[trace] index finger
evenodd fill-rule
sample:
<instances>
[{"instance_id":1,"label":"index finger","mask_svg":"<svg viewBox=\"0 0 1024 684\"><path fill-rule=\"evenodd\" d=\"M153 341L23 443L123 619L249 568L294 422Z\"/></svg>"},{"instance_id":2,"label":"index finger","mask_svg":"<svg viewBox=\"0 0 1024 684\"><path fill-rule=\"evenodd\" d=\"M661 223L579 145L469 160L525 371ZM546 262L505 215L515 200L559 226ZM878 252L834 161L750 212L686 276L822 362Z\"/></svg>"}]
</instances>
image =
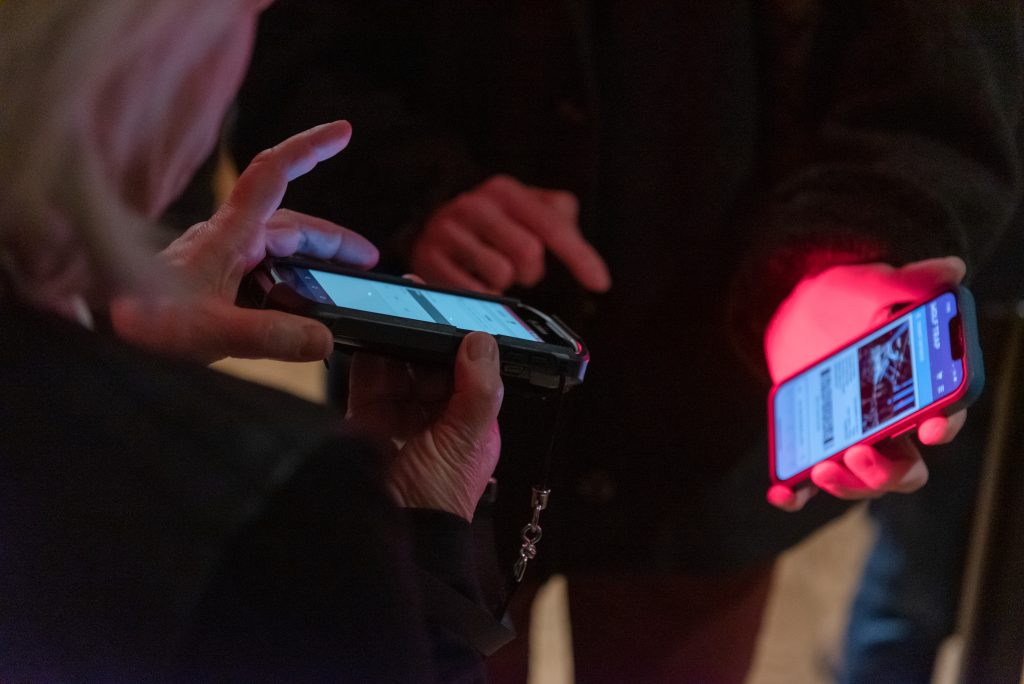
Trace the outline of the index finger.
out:
<instances>
[{"instance_id":1,"label":"index finger","mask_svg":"<svg viewBox=\"0 0 1024 684\"><path fill-rule=\"evenodd\" d=\"M857 286L867 295L887 303L883 310L888 310L890 304L902 302L910 303L943 287L957 285L962 281L966 274L966 267L962 259L954 255L915 262L896 268L880 264L864 265L857 274L858 280Z\"/></svg>"},{"instance_id":2,"label":"index finger","mask_svg":"<svg viewBox=\"0 0 1024 684\"><path fill-rule=\"evenodd\" d=\"M919 261L902 266L893 273L894 278L898 283L912 292L926 294L933 290L945 285L955 285L960 283L966 275L966 263L956 255Z\"/></svg>"},{"instance_id":3,"label":"index finger","mask_svg":"<svg viewBox=\"0 0 1024 684\"><path fill-rule=\"evenodd\" d=\"M584 238L573 220L538 197L532 190L511 178L499 176L488 181L485 190L513 220L527 227L544 242L548 249L562 261L577 280L588 289L600 292L608 290L611 285L611 278L606 264L595 248Z\"/></svg>"},{"instance_id":4,"label":"index finger","mask_svg":"<svg viewBox=\"0 0 1024 684\"><path fill-rule=\"evenodd\" d=\"M352 126L346 121L338 121L313 128L291 137L281 143L258 154L240 176L222 211L232 214L235 221L228 225L244 225L248 223L266 223L279 207L284 196L289 182L311 171L317 164L334 156L346 147L351 137Z\"/></svg>"}]
</instances>

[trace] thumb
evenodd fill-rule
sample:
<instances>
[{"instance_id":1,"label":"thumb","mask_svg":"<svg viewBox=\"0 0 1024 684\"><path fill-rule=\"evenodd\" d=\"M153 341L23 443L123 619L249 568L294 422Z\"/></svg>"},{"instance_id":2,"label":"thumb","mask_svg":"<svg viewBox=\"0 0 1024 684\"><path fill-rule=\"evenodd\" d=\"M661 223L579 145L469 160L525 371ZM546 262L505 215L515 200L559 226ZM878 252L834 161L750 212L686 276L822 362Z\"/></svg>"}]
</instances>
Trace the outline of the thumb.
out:
<instances>
[{"instance_id":1,"label":"thumb","mask_svg":"<svg viewBox=\"0 0 1024 684\"><path fill-rule=\"evenodd\" d=\"M503 387L499 372L499 355L495 339L488 334L476 332L466 336L459 348L455 363L453 392L441 419L457 430L457 434L465 435L475 443L483 433L490 430L502 403Z\"/></svg>"}]
</instances>

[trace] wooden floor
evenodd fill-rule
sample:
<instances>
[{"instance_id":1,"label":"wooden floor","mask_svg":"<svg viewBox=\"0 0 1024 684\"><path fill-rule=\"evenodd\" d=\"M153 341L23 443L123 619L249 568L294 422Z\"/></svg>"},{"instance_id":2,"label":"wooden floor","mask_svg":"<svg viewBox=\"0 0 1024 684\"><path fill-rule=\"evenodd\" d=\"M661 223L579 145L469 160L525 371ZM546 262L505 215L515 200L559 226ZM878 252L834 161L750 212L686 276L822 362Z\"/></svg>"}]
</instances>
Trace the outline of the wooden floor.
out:
<instances>
[{"instance_id":1,"label":"wooden floor","mask_svg":"<svg viewBox=\"0 0 1024 684\"><path fill-rule=\"evenodd\" d=\"M838 656L840 639L845 625L848 604L870 541L870 533L862 508L857 508L784 555L779 563L755 659L747 684L825 684L832 681L830 674ZM529 684L569 684L574 680L565 578L555 577L539 592L533 617ZM313 401L324 401L324 367L322 363L299 364L229 359L214 365L219 370L288 391Z\"/></svg>"}]
</instances>

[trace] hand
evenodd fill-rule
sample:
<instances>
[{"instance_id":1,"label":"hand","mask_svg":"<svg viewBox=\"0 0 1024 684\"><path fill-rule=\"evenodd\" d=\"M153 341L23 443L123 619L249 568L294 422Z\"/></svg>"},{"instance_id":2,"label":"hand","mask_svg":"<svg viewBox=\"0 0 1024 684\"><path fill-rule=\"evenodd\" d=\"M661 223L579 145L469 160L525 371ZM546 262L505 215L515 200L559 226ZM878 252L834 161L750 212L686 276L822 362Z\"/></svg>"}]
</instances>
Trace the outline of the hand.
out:
<instances>
[{"instance_id":1,"label":"hand","mask_svg":"<svg viewBox=\"0 0 1024 684\"><path fill-rule=\"evenodd\" d=\"M609 272L601 256L581 235L578 225L578 201L570 192L528 187L508 176L495 176L439 208L427 222L412 251L412 267L430 282L499 295L514 284L530 287L538 283L544 276L545 253L550 250L585 288L599 292L607 291L611 284Z\"/></svg>"},{"instance_id":2,"label":"hand","mask_svg":"<svg viewBox=\"0 0 1024 684\"><path fill-rule=\"evenodd\" d=\"M800 282L777 310L765 333L765 349L770 373L776 383L889 318L893 305L913 303L944 286L959 284L967 268L957 256L916 262L897 269L885 264L838 266ZM837 497L847 499L876 497L888 492L912 492L925 484L929 473L917 447L907 439L895 439L871 446L857 445L846 450L840 461L823 462L813 467L810 476L815 486ZM939 444L951 441L966 421L966 412L962 411L950 417L936 416L926 420L918 427L918 437L923 444ZM767 492L769 502L785 510L798 511L816 491L814 486L795 490L776 484Z\"/></svg>"},{"instance_id":3,"label":"hand","mask_svg":"<svg viewBox=\"0 0 1024 684\"><path fill-rule=\"evenodd\" d=\"M318 321L277 311L245 309L234 305L241 279L267 255L284 256L300 253L360 268L371 268L378 259L377 249L362 236L326 220L279 208L289 182L345 149L351 135L351 126L344 120L307 130L258 155L242 174L226 203L209 221L195 225L159 255L189 290L177 297L153 298L122 298L112 303L111 314L115 330L121 337L151 348L206 363L228 356L299 361L321 360L330 354L334 345L330 331Z\"/></svg>"},{"instance_id":4,"label":"hand","mask_svg":"<svg viewBox=\"0 0 1024 684\"><path fill-rule=\"evenodd\" d=\"M477 504L498 461L500 446L497 416L503 398L503 387L499 374L497 345L492 337L483 333L472 333L464 339L458 351L453 374L450 369L415 365L365 353L356 353L351 366L348 419L356 428L389 446L393 453L388 479L389 490L399 506L447 511L471 521Z\"/></svg>"}]
</instances>

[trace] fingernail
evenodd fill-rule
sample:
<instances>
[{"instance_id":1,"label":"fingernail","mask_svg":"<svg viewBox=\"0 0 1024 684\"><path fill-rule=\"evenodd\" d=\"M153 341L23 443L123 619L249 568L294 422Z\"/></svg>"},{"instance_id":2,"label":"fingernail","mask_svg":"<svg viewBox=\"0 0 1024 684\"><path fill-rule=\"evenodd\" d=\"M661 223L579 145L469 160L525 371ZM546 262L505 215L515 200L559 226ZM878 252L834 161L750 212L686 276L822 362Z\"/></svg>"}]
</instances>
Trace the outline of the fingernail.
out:
<instances>
[{"instance_id":1,"label":"fingernail","mask_svg":"<svg viewBox=\"0 0 1024 684\"><path fill-rule=\"evenodd\" d=\"M928 419L919 427L918 436L922 443L929 444L935 444L941 442L947 426L944 422L932 419Z\"/></svg>"},{"instance_id":2,"label":"fingernail","mask_svg":"<svg viewBox=\"0 0 1024 684\"><path fill-rule=\"evenodd\" d=\"M496 342L491 335L480 333L469 335L467 352L470 360L474 361L485 360L492 360L496 358L497 350Z\"/></svg>"},{"instance_id":3,"label":"fingernail","mask_svg":"<svg viewBox=\"0 0 1024 684\"><path fill-rule=\"evenodd\" d=\"M862 467L867 470L874 469L877 464L877 462L873 454L872 454L866 450L860 456Z\"/></svg>"}]
</instances>

